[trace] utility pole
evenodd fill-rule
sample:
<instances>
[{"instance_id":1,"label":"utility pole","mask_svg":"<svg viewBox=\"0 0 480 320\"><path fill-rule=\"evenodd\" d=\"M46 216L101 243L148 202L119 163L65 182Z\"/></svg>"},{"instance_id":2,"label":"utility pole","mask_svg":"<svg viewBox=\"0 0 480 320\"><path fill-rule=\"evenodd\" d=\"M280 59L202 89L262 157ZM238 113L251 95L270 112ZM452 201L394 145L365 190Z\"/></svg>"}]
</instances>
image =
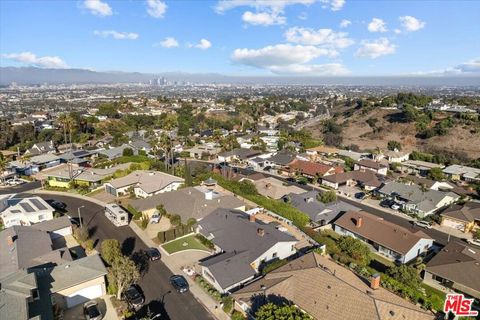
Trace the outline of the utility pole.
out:
<instances>
[{"instance_id":1,"label":"utility pole","mask_svg":"<svg viewBox=\"0 0 480 320\"><path fill-rule=\"evenodd\" d=\"M83 206L83 204L82 206L78 207L78 215L80 224L80 228L83 228L82 218L81 217L81 213L80 209L85 207Z\"/></svg>"}]
</instances>

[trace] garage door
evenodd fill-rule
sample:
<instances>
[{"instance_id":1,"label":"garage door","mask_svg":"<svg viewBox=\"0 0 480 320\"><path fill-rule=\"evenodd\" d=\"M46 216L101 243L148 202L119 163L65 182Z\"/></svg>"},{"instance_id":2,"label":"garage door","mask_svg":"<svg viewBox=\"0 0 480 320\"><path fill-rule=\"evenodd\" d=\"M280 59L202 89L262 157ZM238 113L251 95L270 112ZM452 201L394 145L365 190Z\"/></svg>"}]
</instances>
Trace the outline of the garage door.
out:
<instances>
[{"instance_id":1,"label":"garage door","mask_svg":"<svg viewBox=\"0 0 480 320\"><path fill-rule=\"evenodd\" d=\"M52 239L55 239L64 236L72 234L72 230L71 227L67 227L58 230L52 231L50 235Z\"/></svg>"},{"instance_id":2,"label":"garage door","mask_svg":"<svg viewBox=\"0 0 480 320\"><path fill-rule=\"evenodd\" d=\"M79 304L86 302L86 301L100 297L103 295L102 290L102 285L100 284L96 285L85 288L78 291L65 298L67 308L70 308Z\"/></svg>"},{"instance_id":3,"label":"garage door","mask_svg":"<svg viewBox=\"0 0 480 320\"><path fill-rule=\"evenodd\" d=\"M464 226L463 224L449 219L445 219L443 222L443 225L449 227L464 231L463 230L464 228Z\"/></svg>"}]
</instances>

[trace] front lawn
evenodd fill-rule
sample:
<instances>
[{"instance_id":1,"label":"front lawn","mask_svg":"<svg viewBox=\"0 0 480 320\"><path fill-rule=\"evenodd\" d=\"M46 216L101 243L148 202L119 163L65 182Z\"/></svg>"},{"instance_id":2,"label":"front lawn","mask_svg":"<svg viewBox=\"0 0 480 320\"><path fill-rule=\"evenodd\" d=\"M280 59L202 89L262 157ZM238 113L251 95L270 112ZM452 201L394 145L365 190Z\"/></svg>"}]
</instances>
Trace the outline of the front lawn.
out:
<instances>
[{"instance_id":1,"label":"front lawn","mask_svg":"<svg viewBox=\"0 0 480 320\"><path fill-rule=\"evenodd\" d=\"M174 240L163 245L162 247L170 254L181 251L193 249L201 250L205 251L209 251L209 249L200 242L194 235L189 236Z\"/></svg>"},{"instance_id":2,"label":"front lawn","mask_svg":"<svg viewBox=\"0 0 480 320\"><path fill-rule=\"evenodd\" d=\"M443 310L444 303L446 295L443 291L439 290L428 285L424 283L420 284L425 290L426 295L430 300L432 303L435 310Z\"/></svg>"}]
</instances>

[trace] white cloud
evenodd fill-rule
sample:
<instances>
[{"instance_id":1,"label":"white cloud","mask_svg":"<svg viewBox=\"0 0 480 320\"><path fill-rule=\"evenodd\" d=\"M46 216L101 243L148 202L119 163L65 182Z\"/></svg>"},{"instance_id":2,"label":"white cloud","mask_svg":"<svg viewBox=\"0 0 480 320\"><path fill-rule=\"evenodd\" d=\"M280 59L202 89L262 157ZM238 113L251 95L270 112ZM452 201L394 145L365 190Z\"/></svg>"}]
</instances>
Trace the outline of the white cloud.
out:
<instances>
[{"instance_id":1,"label":"white cloud","mask_svg":"<svg viewBox=\"0 0 480 320\"><path fill-rule=\"evenodd\" d=\"M273 12L262 12L254 13L250 11L246 11L242 16L242 20L247 23L254 25L261 25L265 26L286 24L286 17L279 13Z\"/></svg>"},{"instance_id":2,"label":"white cloud","mask_svg":"<svg viewBox=\"0 0 480 320\"><path fill-rule=\"evenodd\" d=\"M362 41L362 46L357 50L355 55L361 57L366 57L370 58L375 59L381 56L386 55L393 54L396 49L396 45L390 43L387 38L381 38L376 40L370 41Z\"/></svg>"},{"instance_id":3,"label":"white cloud","mask_svg":"<svg viewBox=\"0 0 480 320\"><path fill-rule=\"evenodd\" d=\"M166 3L162 1L158 0L147 0L147 12L151 17L158 18L163 18L165 14L167 7Z\"/></svg>"},{"instance_id":4,"label":"white cloud","mask_svg":"<svg viewBox=\"0 0 480 320\"><path fill-rule=\"evenodd\" d=\"M475 58L477 59L473 59L467 62L454 67L454 69L459 71L463 73L480 73L480 58Z\"/></svg>"},{"instance_id":5,"label":"white cloud","mask_svg":"<svg viewBox=\"0 0 480 320\"><path fill-rule=\"evenodd\" d=\"M112 8L105 2L103 2L100 0L85 0L83 3L84 8L85 8L91 12L92 14L102 16L109 16L113 14Z\"/></svg>"},{"instance_id":6,"label":"white cloud","mask_svg":"<svg viewBox=\"0 0 480 320\"><path fill-rule=\"evenodd\" d=\"M60 57L56 56L48 56L38 57L34 54L30 52L22 52L20 53L3 54L2 57L6 59L12 60L26 64L46 68L68 68L68 66Z\"/></svg>"},{"instance_id":7,"label":"white cloud","mask_svg":"<svg viewBox=\"0 0 480 320\"><path fill-rule=\"evenodd\" d=\"M285 32L285 38L290 42L298 43L306 45L320 45L333 48L338 48L342 49L347 47L353 44L354 42L352 39L348 38L348 33L342 32L336 32L331 29L320 29L316 30L309 28L294 27L289 29Z\"/></svg>"},{"instance_id":8,"label":"white cloud","mask_svg":"<svg viewBox=\"0 0 480 320\"><path fill-rule=\"evenodd\" d=\"M244 7L246 6L254 8L257 10L265 10L267 9L273 12L278 12L283 11L285 7L297 4L305 5L309 5L314 3L319 0L220 0L214 8L217 13L223 13L226 11L239 7Z\"/></svg>"},{"instance_id":9,"label":"white cloud","mask_svg":"<svg viewBox=\"0 0 480 320\"><path fill-rule=\"evenodd\" d=\"M386 23L381 19L377 18L373 18L371 22L368 25L368 31L373 32L384 32L388 31L386 25Z\"/></svg>"},{"instance_id":10,"label":"white cloud","mask_svg":"<svg viewBox=\"0 0 480 320\"><path fill-rule=\"evenodd\" d=\"M251 49L243 48L234 50L231 57L234 62L254 67L268 70L275 73L284 74L298 74L337 75L349 73L341 64L307 64L317 58L326 56L330 57L335 54L335 51L325 48L321 48L314 46L309 46L286 44L278 44L256 49Z\"/></svg>"},{"instance_id":11,"label":"white cloud","mask_svg":"<svg viewBox=\"0 0 480 320\"><path fill-rule=\"evenodd\" d=\"M399 29L394 29L394 33L397 34L401 34L402 31Z\"/></svg>"},{"instance_id":12,"label":"white cloud","mask_svg":"<svg viewBox=\"0 0 480 320\"><path fill-rule=\"evenodd\" d=\"M324 4L323 8L330 8L330 10L334 11L338 11L342 9L345 4L345 0L320 0L320 2Z\"/></svg>"},{"instance_id":13,"label":"white cloud","mask_svg":"<svg viewBox=\"0 0 480 320\"><path fill-rule=\"evenodd\" d=\"M468 61L464 63L445 69L441 70L427 71L428 72L422 71L413 73L413 75L430 76L480 76L480 57Z\"/></svg>"},{"instance_id":14,"label":"white cloud","mask_svg":"<svg viewBox=\"0 0 480 320\"><path fill-rule=\"evenodd\" d=\"M114 39L119 40L135 40L140 36L136 33L130 32L120 32L113 30L105 30L101 31L95 30L94 35L104 38L111 37Z\"/></svg>"},{"instance_id":15,"label":"white cloud","mask_svg":"<svg viewBox=\"0 0 480 320\"><path fill-rule=\"evenodd\" d=\"M174 48L179 46L179 44L177 40L173 37L166 37L164 40L159 43L159 45L165 48Z\"/></svg>"},{"instance_id":16,"label":"white cloud","mask_svg":"<svg viewBox=\"0 0 480 320\"><path fill-rule=\"evenodd\" d=\"M340 22L340 27L343 28L345 28L352 24L352 22L350 20L344 19Z\"/></svg>"},{"instance_id":17,"label":"white cloud","mask_svg":"<svg viewBox=\"0 0 480 320\"><path fill-rule=\"evenodd\" d=\"M408 31L412 32L417 31L425 27L426 23L412 16L401 16L403 17L399 17L399 19L403 28L407 31Z\"/></svg>"},{"instance_id":18,"label":"white cloud","mask_svg":"<svg viewBox=\"0 0 480 320\"><path fill-rule=\"evenodd\" d=\"M188 43L187 46L187 47L192 48L197 48L203 50L205 50L211 47L212 45L210 41L202 38L197 44L192 44Z\"/></svg>"}]
</instances>

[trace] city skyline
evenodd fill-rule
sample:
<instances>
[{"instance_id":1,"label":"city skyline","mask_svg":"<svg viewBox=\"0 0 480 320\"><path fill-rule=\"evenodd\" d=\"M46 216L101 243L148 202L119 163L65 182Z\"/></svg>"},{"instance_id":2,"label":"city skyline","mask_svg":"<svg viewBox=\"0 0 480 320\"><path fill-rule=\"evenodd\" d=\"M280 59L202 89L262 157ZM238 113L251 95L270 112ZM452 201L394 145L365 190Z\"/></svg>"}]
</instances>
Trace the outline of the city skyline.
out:
<instances>
[{"instance_id":1,"label":"city skyline","mask_svg":"<svg viewBox=\"0 0 480 320\"><path fill-rule=\"evenodd\" d=\"M0 6L0 66L34 66L44 68L74 68L101 71L117 71L150 73L171 72L212 73L243 76L401 76L409 75L430 76L480 76L480 43L476 37L480 28L476 14L480 9L480 3L463 1L427 2L375 1L307 0L250 1L246 0L218 1L124 1L88 0L84 1L1 1Z\"/></svg>"}]
</instances>

